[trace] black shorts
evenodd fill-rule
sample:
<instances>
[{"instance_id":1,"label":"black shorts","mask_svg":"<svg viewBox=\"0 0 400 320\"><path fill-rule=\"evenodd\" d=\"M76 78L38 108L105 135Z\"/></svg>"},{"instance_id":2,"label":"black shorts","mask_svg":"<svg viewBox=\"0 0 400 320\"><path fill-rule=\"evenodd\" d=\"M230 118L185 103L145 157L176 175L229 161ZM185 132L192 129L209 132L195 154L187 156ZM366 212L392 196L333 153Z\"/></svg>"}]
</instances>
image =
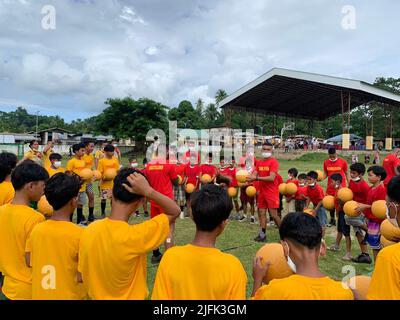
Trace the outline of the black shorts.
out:
<instances>
[{"instance_id":1,"label":"black shorts","mask_svg":"<svg viewBox=\"0 0 400 320\"><path fill-rule=\"evenodd\" d=\"M341 233L345 236L350 236L350 225L346 224L345 217L345 215L343 211L340 211L338 214L338 220L337 227L337 231Z\"/></svg>"}]
</instances>

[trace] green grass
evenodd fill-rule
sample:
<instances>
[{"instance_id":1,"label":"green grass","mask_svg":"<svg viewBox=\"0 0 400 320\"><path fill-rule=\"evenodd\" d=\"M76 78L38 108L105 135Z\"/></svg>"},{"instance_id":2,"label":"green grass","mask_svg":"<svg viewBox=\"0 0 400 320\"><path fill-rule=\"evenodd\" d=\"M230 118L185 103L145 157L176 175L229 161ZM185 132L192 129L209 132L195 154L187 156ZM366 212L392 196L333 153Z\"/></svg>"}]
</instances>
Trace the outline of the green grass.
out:
<instances>
[{"instance_id":1,"label":"green grass","mask_svg":"<svg viewBox=\"0 0 400 320\"><path fill-rule=\"evenodd\" d=\"M222 235L218 238L217 247L239 258L245 269L248 277L247 296L250 296L252 288L252 262L257 250L263 245L252 241L258 232L259 225L251 225L247 222L240 223L236 221L231 221ZM345 244L343 238L340 252L327 252L327 256L320 259L320 266L323 272L336 280L340 280L346 275L341 272L344 265L351 265L355 267L357 275L369 275L372 271L372 265L358 264L347 262L341 260L345 253L344 250ZM296 160L280 160L280 173L285 181L286 180L288 168L296 167L300 172L306 172L313 170L322 169L322 163L326 156L322 154L313 154L309 153ZM175 235L175 245L183 245L191 242L193 238L195 230L194 223L189 219L182 220L178 219L176 224ZM151 293L157 269L157 266L153 266L150 262L151 254L148 254L148 285ZM334 244L336 236L336 227L327 228L325 239L328 246ZM267 229L268 242L279 242L279 237L278 230L273 227ZM94 188L95 194L95 216L100 217L100 201L97 189L97 184ZM359 253L359 246L352 232L352 255L356 257ZM132 217L130 221L133 224L146 221L142 214L139 218ZM128 164L128 160L124 158L123 161L124 166ZM84 210L85 217L88 215L87 206ZM107 203L107 215L110 211L109 203ZM325 188L326 182L320 184ZM141 159L137 161L141 164Z\"/></svg>"}]
</instances>

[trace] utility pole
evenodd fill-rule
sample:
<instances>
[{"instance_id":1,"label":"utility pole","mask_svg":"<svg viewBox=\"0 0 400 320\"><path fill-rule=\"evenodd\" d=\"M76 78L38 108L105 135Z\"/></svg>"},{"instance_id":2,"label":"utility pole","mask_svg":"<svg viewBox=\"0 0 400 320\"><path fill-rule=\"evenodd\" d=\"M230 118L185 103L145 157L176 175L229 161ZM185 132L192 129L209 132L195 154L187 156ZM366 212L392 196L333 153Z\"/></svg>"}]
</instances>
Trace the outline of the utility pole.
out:
<instances>
[{"instance_id":1,"label":"utility pole","mask_svg":"<svg viewBox=\"0 0 400 320\"><path fill-rule=\"evenodd\" d=\"M39 111L37 111L36 114L36 132L35 137L37 140L38 134L38 119Z\"/></svg>"}]
</instances>

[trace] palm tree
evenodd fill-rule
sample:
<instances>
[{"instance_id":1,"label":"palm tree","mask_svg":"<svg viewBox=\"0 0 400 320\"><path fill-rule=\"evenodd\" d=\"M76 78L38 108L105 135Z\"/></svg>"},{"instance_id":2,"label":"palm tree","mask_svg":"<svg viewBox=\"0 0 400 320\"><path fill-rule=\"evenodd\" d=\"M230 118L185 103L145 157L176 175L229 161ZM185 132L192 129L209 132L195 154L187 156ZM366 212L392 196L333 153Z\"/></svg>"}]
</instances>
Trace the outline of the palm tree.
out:
<instances>
[{"instance_id":1,"label":"palm tree","mask_svg":"<svg viewBox=\"0 0 400 320\"><path fill-rule=\"evenodd\" d=\"M221 89L220 89L216 92L215 97L215 99L217 108L219 108L219 103L223 100L228 96L225 90Z\"/></svg>"}]
</instances>

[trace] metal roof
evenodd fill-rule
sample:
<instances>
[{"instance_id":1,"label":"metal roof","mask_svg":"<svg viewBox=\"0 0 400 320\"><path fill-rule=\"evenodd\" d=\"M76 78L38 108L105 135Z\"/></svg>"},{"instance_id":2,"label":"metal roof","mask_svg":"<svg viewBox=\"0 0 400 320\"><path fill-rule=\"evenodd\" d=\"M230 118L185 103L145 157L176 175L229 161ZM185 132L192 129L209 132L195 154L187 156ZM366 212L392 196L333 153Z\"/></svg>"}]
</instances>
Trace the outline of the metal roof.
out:
<instances>
[{"instance_id":1,"label":"metal roof","mask_svg":"<svg viewBox=\"0 0 400 320\"><path fill-rule=\"evenodd\" d=\"M311 73L277 68L273 68L265 74L241 88L220 102L220 108L242 109L247 111L267 113L286 116L310 119L323 120L342 112L342 93L346 97L350 94L350 101L351 109L372 102L378 102L398 107L400 107L400 96L382 89L376 87L366 82ZM345 112L348 108L347 102L345 106Z\"/></svg>"}]
</instances>

